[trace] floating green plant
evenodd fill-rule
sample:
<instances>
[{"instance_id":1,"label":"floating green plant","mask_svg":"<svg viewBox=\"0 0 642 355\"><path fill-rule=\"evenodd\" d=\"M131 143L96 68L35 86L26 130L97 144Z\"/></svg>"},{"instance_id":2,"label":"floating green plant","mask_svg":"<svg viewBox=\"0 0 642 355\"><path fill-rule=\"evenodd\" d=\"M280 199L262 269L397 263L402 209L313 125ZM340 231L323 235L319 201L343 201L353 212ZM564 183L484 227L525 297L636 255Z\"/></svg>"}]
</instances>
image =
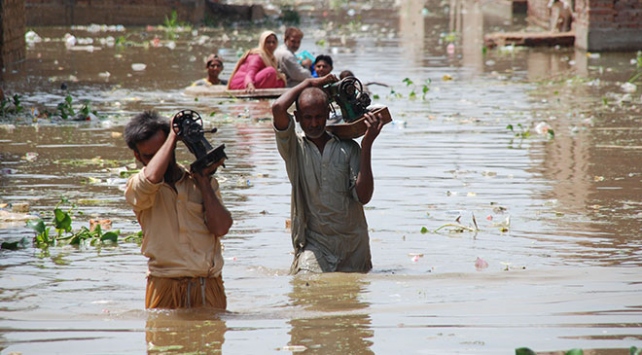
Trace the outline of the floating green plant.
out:
<instances>
[{"instance_id":1,"label":"floating green plant","mask_svg":"<svg viewBox=\"0 0 642 355\"><path fill-rule=\"evenodd\" d=\"M421 84L419 88L417 86L410 78L405 78L401 81L406 84L406 86L411 88L411 91L408 96L409 99L416 99L417 97L417 91L418 89L421 91L422 95L421 99L425 101L427 93L430 91L431 79L426 79L422 85Z\"/></svg>"},{"instance_id":2,"label":"floating green plant","mask_svg":"<svg viewBox=\"0 0 642 355\"><path fill-rule=\"evenodd\" d=\"M2 113L2 117L6 117L8 113L9 114L19 114L25 110L21 103L21 95L15 94L9 98L3 98L0 102L0 110Z\"/></svg>"},{"instance_id":3,"label":"floating green plant","mask_svg":"<svg viewBox=\"0 0 642 355\"><path fill-rule=\"evenodd\" d=\"M117 243L120 234L119 230L109 231L104 231L100 223L98 223L92 228L83 227L78 231L73 231L72 226L72 212L76 207L75 203L70 205L69 209L64 210L59 206L70 203L67 199L63 198L55 207L51 221L47 223L42 219L29 220L26 225L36 232L33 242L34 246L41 249L46 249L51 246L56 246L62 244L78 246L82 244L88 244L92 246L104 245ZM123 241L140 243L142 239L142 232L125 237ZM52 233L52 228L56 232Z\"/></svg>"},{"instance_id":4,"label":"floating green plant","mask_svg":"<svg viewBox=\"0 0 642 355\"><path fill-rule=\"evenodd\" d=\"M57 105L56 112L61 118L66 120L70 118L75 119L86 120L89 118L90 114L97 115L97 113L95 110L91 110L90 106L89 101L86 100L77 112L74 108L74 101L73 97L69 94L67 94L63 102L62 102Z\"/></svg>"},{"instance_id":5,"label":"floating green plant","mask_svg":"<svg viewBox=\"0 0 642 355\"><path fill-rule=\"evenodd\" d=\"M632 83L636 81L642 77L642 51L638 51L637 53L636 62L636 71L628 81L630 83Z\"/></svg>"},{"instance_id":6,"label":"floating green plant","mask_svg":"<svg viewBox=\"0 0 642 355\"><path fill-rule=\"evenodd\" d=\"M514 127L511 123L506 126L506 129L510 130L511 132L515 134L516 137L523 138L528 138L531 136L531 132L527 129L520 123L516 125L518 126L520 130L519 131L515 131Z\"/></svg>"},{"instance_id":7,"label":"floating green plant","mask_svg":"<svg viewBox=\"0 0 642 355\"><path fill-rule=\"evenodd\" d=\"M162 27L165 31L167 35L167 38L172 39L176 39L178 36L177 32L178 32L182 29L191 29L191 26L189 24L182 22L178 20L178 15L176 10L173 10L169 17L166 16L164 21Z\"/></svg>"}]
</instances>

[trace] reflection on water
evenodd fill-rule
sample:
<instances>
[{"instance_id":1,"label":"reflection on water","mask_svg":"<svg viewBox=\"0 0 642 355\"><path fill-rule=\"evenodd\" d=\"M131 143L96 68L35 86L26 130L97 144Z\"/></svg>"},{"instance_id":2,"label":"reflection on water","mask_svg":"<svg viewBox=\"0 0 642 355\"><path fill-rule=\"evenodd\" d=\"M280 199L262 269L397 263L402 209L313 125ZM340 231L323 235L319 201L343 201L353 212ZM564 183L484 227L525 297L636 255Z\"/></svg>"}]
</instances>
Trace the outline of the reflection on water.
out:
<instances>
[{"instance_id":1,"label":"reflection on water","mask_svg":"<svg viewBox=\"0 0 642 355\"><path fill-rule=\"evenodd\" d=\"M221 354L227 328L225 321L216 316L187 311L173 311L169 312L159 311L150 311L148 317L145 328L148 354L184 354L188 353L195 354Z\"/></svg>"},{"instance_id":2,"label":"reflection on water","mask_svg":"<svg viewBox=\"0 0 642 355\"><path fill-rule=\"evenodd\" d=\"M342 353L349 349L349 353L360 354L374 354L371 350L373 332L370 328L371 323L367 311L368 304L362 301L367 291L368 281L363 279L361 275L353 275L337 274L335 275L299 276L292 278L292 289L290 296L292 306L300 308L306 313L314 313L314 317L306 318L296 318L289 321L291 328L290 332L292 345L303 345L308 349L305 353L321 354Z\"/></svg>"},{"instance_id":3,"label":"reflection on water","mask_svg":"<svg viewBox=\"0 0 642 355\"><path fill-rule=\"evenodd\" d=\"M223 273L230 312L219 315L147 313L143 310L146 265L137 245L125 242L113 247L57 247L44 251L30 247L16 251L0 250L0 347L4 352L43 353L128 353L157 352L269 353L304 346L312 353L509 353L524 345L540 351L559 351L579 347L601 354L619 353L642 342L640 291L642 208L640 153L640 91L627 92L621 87L635 72L634 53L589 54L569 48L506 48L484 52L480 42L483 33L505 22L513 25L521 19L489 10L493 2L460 1L443 2L375 1L351 10L333 3L332 11L311 11L302 48L315 53L332 53L336 72L351 68L363 82L377 81L389 86L370 86L375 101L388 106L395 120L384 128L372 151L376 190L366 212L370 229L374 269L367 275L326 275L308 278L288 276L292 246L285 224L290 208L290 186L275 145L270 120L270 100L254 101L184 95L181 88L204 75L202 59L215 50L227 59L222 78L230 75L236 53L253 46L258 29L200 29L180 34L172 50L163 33L132 27L122 34L128 45L116 47L103 46L94 52L66 50L60 40L70 28L35 29L48 40L30 46L22 71L7 73L2 86L6 94L21 93L25 109L52 110L65 98L64 82L76 104L87 100L102 119L88 122L52 122L27 115L17 122L0 121L0 203L29 202L32 212L47 217L63 196L76 205L73 228L87 227L89 218L107 218L124 235L140 230L121 193L125 179L118 171L135 162L120 133L129 116L151 107L168 116L187 108L199 111L207 128L217 127L219 132L207 138L216 146L225 143L228 162L218 173L224 199L236 222L224 240L226 265ZM0 229L0 240L30 239L34 232L14 221ZM189 165L195 158L179 143L178 160ZM75 36L102 38L114 33L90 33L77 29ZM144 45L157 34L163 39L161 47ZM445 35L453 31L459 35L450 50ZM147 63L146 71L132 71L132 63ZM475 269L477 257L489 263L486 269ZM556 133L552 140L542 130L547 127ZM457 222L477 232L452 227Z\"/></svg>"}]
</instances>

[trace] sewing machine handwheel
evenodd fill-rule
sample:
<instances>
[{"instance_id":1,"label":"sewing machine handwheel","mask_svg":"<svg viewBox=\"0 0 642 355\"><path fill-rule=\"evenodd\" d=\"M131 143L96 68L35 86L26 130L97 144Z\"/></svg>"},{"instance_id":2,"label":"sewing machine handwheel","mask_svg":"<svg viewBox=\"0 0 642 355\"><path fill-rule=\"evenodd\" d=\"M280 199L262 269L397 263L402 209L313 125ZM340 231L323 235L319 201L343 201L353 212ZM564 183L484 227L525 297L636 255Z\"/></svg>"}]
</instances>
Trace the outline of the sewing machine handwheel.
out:
<instances>
[{"instance_id":1,"label":"sewing machine handwheel","mask_svg":"<svg viewBox=\"0 0 642 355\"><path fill-rule=\"evenodd\" d=\"M180 137L183 133L183 129L186 122L184 121L188 120L192 122L187 122L188 125L193 124L197 124L202 127L203 125L202 119L199 114L195 111L191 110L183 110L175 114L172 121L172 128L176 135Z\"/></svg>"}]
</instances>

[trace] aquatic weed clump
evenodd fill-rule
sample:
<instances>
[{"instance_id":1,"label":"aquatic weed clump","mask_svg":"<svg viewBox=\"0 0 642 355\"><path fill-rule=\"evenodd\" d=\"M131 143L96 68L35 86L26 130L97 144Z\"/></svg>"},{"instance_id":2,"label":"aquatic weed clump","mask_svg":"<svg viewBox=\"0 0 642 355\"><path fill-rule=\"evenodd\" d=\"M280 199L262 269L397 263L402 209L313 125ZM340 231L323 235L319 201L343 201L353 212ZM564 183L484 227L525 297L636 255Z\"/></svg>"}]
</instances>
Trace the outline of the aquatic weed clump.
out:
<instances>
[{"instance_id":1,"label":"aquatic weed clump","mask_svg":"<svg viewBox=\"0 0 642 355\"><path fill-rule=\"evenodd\" d=\"M79 104L74 99L72 95L68 93L63 100L56 105L55 109L32 107L28 109L23 106L23 95L15 94L9 97L3 97L0 101L0 116L3 121L15 123L22 122L29 124L34 123L44 119L46 120L87 121L98 120L98 111L93 109L88 99Z\"/></svg>"},{"instance_id":2,"label":"aquatic weed clump","mask_svg":"<svg viewBox=\"0 0 642 355\"><path fill-rule=\"evenodd\" d=\"M24 111L24 107L22 105L21 99L21 95L15 94L8 98L2 96L0 102L0 110L3 120L14 116L18 116Z\"/></svg>"},{"instance_id":3,"label":"aquatic weed clump","mask_svg":"<svg viewBox=\"0 0 642 355\"><path fill-rule=\"evenodd\" d=\"M37 248L46 249L52 246L69 245L75 246L88 245L92 246L113 245L117 244L120 234L120 230L111 230L111 220L101 220L94 223L90 223L90 229L84 226L79 230L74 231L72 227L72 213L76 208L76 204L70 202L65 198L61 198L60 202L55 206L50 216L47 220L40 218L27 221L27 226L34 230L36 233L33 240L33 245ZM126 236L123 241L140 243L142 237L141 232ZM69 208L65 210L60 206L66 204L72 204Z\"/></svg>"}]
</instances>

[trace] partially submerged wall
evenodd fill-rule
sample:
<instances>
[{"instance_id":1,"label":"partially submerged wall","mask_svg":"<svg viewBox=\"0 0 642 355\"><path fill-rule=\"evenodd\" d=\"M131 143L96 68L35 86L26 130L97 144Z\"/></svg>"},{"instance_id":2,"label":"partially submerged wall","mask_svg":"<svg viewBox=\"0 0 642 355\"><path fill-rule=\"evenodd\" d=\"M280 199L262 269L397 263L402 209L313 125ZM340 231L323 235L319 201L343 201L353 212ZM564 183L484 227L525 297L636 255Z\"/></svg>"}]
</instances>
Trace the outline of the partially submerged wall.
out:
<instances>
[{"instance_id":1,"label":"partially submerged wall","mask_svg":"<svg viewBox=\"0 0 642 355\"><path fill-rule=\"evenodd\" d=\"M234 21L255 21L266 17L263 7L259 5L230 5L220 4L218 0L21 0L25 5L27 13L27 26L63 26L99 24L132 26L161 25L176 12L178 22L194 24L201 24L207 20L227 22Z\"/></svg>"},{"instance_id":2,"label":"partially submerged wall","mask_svg":"<svg viewBox=\"0 0 642 355\"><path fill-rule=\"evenodd\" d=\"M25 25L25 13L24 0L1 0L0 5L0 68L4 69L8 68L12 64L24 60L26 56ZM0 82L3 76L0 70Z\"/></svg>"},{"instance_id":3,"label":"partially submerged wall","mask_svg":"<svg viewBox=\"0 0 642 355\"><path fill-rule=\"evenodd\" d=\"M642 1L638 0L563 0L568 4L573 13L571 30L575 32L575 47L589 51L629 51L642 49ZM550 28L551 10L550 5L554 2L550 0L528 0L528 19L530 23L548 30Z\"/></svg>"},{"instance_id":4,"label":"partially submerged wall","mask_svg":"<svg viewBox=\"0 0 642 355\"><path fill-rule=\"evenodd\" d=\"M576 47L592 51L610 51L637 50L642 49L642 1L638 0L578 0L575 7L575 19Z\"/></svg>"},{"instance_id":5,"label":"partially submerged wall","mask_svg":"<svg viewBox=\"0 0 642 355\"><path fill-rule=\"evenodd\" d=\"M22 0L25 4L27 15L27 26L63 26L101 24L133 26L160 25L176 11L180 22L198 23L202 22L205 10L205 0L199 0Z\"/></svg>"}]
</instances>

